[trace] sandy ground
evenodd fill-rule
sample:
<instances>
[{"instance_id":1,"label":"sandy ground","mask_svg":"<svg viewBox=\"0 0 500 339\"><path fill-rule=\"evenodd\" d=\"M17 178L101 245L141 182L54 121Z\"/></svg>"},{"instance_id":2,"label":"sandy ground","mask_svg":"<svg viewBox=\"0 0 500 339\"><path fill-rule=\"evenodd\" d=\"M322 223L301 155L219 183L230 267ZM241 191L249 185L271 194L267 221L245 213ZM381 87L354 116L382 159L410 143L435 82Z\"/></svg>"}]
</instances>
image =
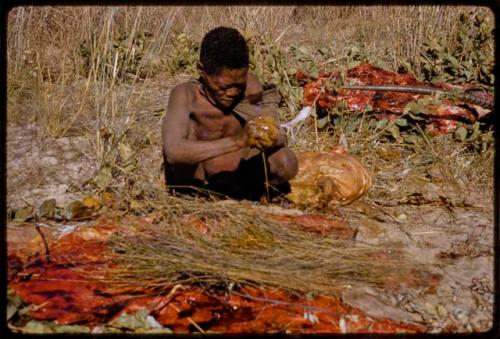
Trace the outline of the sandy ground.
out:
<instances>
[{"instance_id":1,"label":"sandy ground","mask_svg":"<svg viewBox=\"0 0 500 339\"><path fill-rule=\"evenodd\" d=\"M425 264L429 271L441 277L435 289L403 287L400 291L378 290L371 288L355 288L344 291L343 298L346 302L362 309L375 317L387 317L404 321L424 323L431 332L448 331L468 332L489 330L493 323L493 198L491 193L470 190L469 194L458 196L447 190L445 183L437 183L432 176L424 183L415 181L414 186L399 187L400 183L385 189L406 192L407 200L395 199L391 205L384 200L385 206L371 195L341 210L351 226L357 230L356 241L382 245L387 244L399 247L414 260ZM35 125L9 125L7 132L7 208L15 209L30 204L38 207L45 199L54 198L61 207L73 199L82 198L86 181L94 177L98 165L91 137L83 135L51 139L42 139ZM143 123L156 141L140 152L139 167L147 170L145 180L158 180L161 176L161 155L158 143L160 122L162 113L152 113L161 109L166 97L155 97L149 108L136 115L139 123ZM12 235L13 225L8 225L8 237ZM59 233L68 225L57 225ZM375 184L373 189L377 189L377 174L375 174Z\"/></svg>"}]
</instances>

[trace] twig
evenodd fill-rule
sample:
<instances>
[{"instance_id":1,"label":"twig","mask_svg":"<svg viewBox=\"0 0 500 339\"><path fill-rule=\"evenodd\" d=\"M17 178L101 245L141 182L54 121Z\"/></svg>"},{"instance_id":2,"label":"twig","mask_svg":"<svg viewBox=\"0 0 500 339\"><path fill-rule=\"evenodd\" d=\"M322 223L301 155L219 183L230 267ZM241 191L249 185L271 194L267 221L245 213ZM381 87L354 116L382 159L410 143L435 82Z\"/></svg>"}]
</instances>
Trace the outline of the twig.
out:
<instances>
[{"instance_id":1,"label":"twig","mask_svg":"<svg viewBox=\"0 0 500 339\"><path fill-rule=\"evenodd\" d=\"M42 239L45 249L45 257L47 261L47 263L50 263L50 254L48 245L44 235L40 228L40 226L36 225L35 226L35 227L37 231L40 235Z\"/></svg>"},{"instance_id":2,"label":"twig","mask_svg":"<svg viewBox=\"0 0 500 339\"><path fill-rule=\"evenodd\" d=\"M266 157L265 152L261 152L262 157L263 161L264 173L265 179L265 183L266 193L267 203L271 202L270 201L269 184L268 172L267 167L267 161Z\"/></svg>"},{"instance_id":3,"label":"twig","mask_svg":"<svg viewBox=\"0 0 500 339\"><path fill-rule=\"evenodd\" d=\"M413 241L415 242L415 239L413 238L411 233L406 230L401 226L401 222L389 212L386 209L379 205L376 206L374 203L368 203L370 204L374 207L378 207L380 211L381 211L386 215L392 220L395 222L397 227L406 235Z\"/></svg>"},{"instance_id":4,"label":"twig","mask_svg":"<svg viewBox=\"0 0 500 339\"><path fill-rule=\"evenodd\" d=\"M325 84L321 87L319 92L317 96L315 98L311 106L311 107L315 107L317 101L323 92L325 91L326 83L331 79L334 74L334 72L333 71L325 82ZM315 135L316 147L318 151L319 149L319 138L318 131L317 118L317 114L316 111L314 115L315 127Z\"/></svg>"},{"instance_id":5,"label":"twig","mask_svg":"<svg viewBox=\"0 0 500 339\"><path fill-rule=\"evenodd\" d=\"M444 232L432 231L427 231L425 232L415 232L411 234L414 235L419 235L434 234L440 234Z\"/></svg>"},{"instance_id":6,"label":"twig","mask_svg":"<svg viewBox=\"0 0 500 339\"><path fill-rule=\"evenodd\" d=\"M154 312L158 312L162 310L165 306L171 302L174 296L178 289L182 287L182 284L176 284L170 291L165 298L167 299L162 299L155 305L151 311Z\"/></svg>"},{"instance_id":7,"label":"twig","mask_svg":"<svg viewBox=\"0 0 500 339\"><path fill-rule=\"evenodd\" d=\"M186 317L187 319L200 333L205 334L207 333L190 317ZM175 309L178 313L181 310L174 305L170 303L168 305Z\"/></svg>"}]
</instances>

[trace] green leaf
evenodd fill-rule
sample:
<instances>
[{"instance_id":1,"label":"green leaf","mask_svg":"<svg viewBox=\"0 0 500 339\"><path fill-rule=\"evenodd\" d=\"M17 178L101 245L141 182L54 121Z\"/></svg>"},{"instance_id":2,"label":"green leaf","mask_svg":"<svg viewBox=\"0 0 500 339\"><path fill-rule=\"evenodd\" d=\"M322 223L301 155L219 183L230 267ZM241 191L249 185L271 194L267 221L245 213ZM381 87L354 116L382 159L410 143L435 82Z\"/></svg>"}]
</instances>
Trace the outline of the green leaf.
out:
<instances>
[{"instance_id":1,"label":"green leaf","mask_svg":"<svg viewBox=\"0 0 500 339\"><path fill-rule=\"evenodd\" d=\"M353 68L358 66L362 63L359 61L351 61L349 62L348 63L348 68Z\"/></svg>"},{"instance_id":2,"label":"green leaf","mask_svg":"<svg viewBox=\"0 0 500 339\"><path fill-rule=\"evenodd\" d=\"M53 333L55 332L53 328L46 322L40 322L35 320L31 320L20 330L24 333L44 334L49 333Z\"/></svg>"},{"instance_id":3,"label":"green leaf","mask_svg":"<svg viewBox=\"0 0 500 339\"><path fill-rule=\"evenodd\" d=\"M426 112L425 106L429 103L430 99L428 99L424 98L416 102L415 105L414 110L411 112L417 114Z\"/></svg>"},{"instance_id":4,"label":"green leaf","mask_svg":"<svg viewBox=\"0 0 500 339\"><path fill-rule=\"evenodd\" d=\"M480 135L480 139L483 144L485 144L492 143L494 140L492 133L493 132L487 132L489 133L484 133Z\"/></svg>"},{"instance_id":5,"label":"green leaf","mask_svg":"<svg viewBox=\"0 0 500 339\"><path fill-rule=\"evenodd\" d=\"M14 220L19 222L23 222L33 218L35 214L35 210L33 206L26 206L15 211L15 215Z\"/></svg>"},{"instance_id":6,"label":"green leaf","mask_svg":"<svg viewBox=\"0 0 500 339\"><path fill-rule=\"evenodd\" d=\"M65 206L64 212L64 216L66 220L70 220L75 219L84 218L88 217L92 215L92 210L86 207L84 203L82 201L76 200L69 203Z\"/></svg>"},{"instance_id":7,"label":"green leaf","mask_svg":"<svg viewBox=\"0 0 500 339\"><path fill-rule=\"evenodd\" d=\"M308 300L313 300L316 296L316 292L312 291L308 291L305 295L305 298Z\"/></svg>"},{"instance_id":8,"label":"green leaf","mask_svg":"<svg viewBox=\"0 0 500 339\"><path fill-rule=\"evenodd\" d=\"M317 119L317 127L320 129L324 128L330 121L330 117L328 115L320 119Z\"/></svg>"},{"instance_id":9,"label":"green leaf","mask_svg":"<svg viewBox=\"0 0 500 339\"><path fill-rule=\"evenodd\" d=\"M418 144L418 137L415 135L414 135L403 136L405 137L403 139L405 143L412 144Z\"/></svg>"},{"instance_id":10,"label":"green leaf","mask_svg":"<svg viewBox=\"0 0 500 339\"><path fill-rule=\"evenodd\" d=\"M473 141L477 139L480 136L481 132L480 130L480 126L479 122L475 122L472 126L472 132L468 139L468 141Z\"/></svg>"},{"instance_id":11,"label":"green leaf","mask_svg":"<svg viewBox=\"0 0 500 339\"><path fill-rule=\"evenodd\" d=\"M55 333L90 333L91 329L90 328L86 326L76 325L61 325L59 326L55 325L51 327L53 328Z\"/></svg>"},{"instance_id":12,"label":"green leaf","mask_svg":"<svg viewBox=\"0 0 500 339\"><path fill-rule=\"evenodd\" d=\"M381 129L385 128L388 124L388 120L387 119L383 119L378 121L377 120L375 127L377 129Z\"/></svg>"},{"instance_id":13,"label":"green leaf","mask_svg":"<svg viewBox=\"0 0 500 339\"><path fill-rule=\"evenodd\" d=\"M410 63L406 61L402 61L400 67L401 67L407 72L412 72L412 68L413 69L411 64Z\"/></svg>"},{"instance_id":14,"label":"green leaf","mask_svg":"<svg viewBox=\"0 0 500 339\"><path fill-rule=\"evenodd\" d=\"M75 325L59 325L53 322L45 321L41 321L31 320L20 330L24 333L40 334L55 333L90 333L91 329L87 326Z\"/></svg>"},{"instance_id":15,"label":"green leaf","mask_svg":"<svg viewBox=\"0 0 500 339\"><path fill-rule=\"evenodd\" d=\"M451 55L447 55L447 60L451 63L452 67L456 69L456 70L460 69L460 64L458 60L454 57Z\"/></svg>"},{"instance_id":16,"label":"green leaf","mask_svg":"<svg viewBox=\"0 0 500 339\"><path fill-rule=\"evenodd\" d=\"M32 304L30 304L20 308L18 312L19 316L23 317L26 316L30 316L32 311L36 306Z\"/></svg>"},{"instance_id":17,"label":"green leaf","mask_svg":"<svg viewBox=\"0 0 500 339\"><path fill-rule=\"evenodd\" d=\"M165 333L169 334L174 333L171 329L167 327L162 327L164 328L158 328L150 329L143 332L145 333Z\"/></svg>"},{"instance_id":18,"label":"green leaf","mask_svg":"<svg viewBox=\"0 0 500 339\"><path fill-rule=\"evenodd\" d=\"M116 319L107 324L109 326L121 329L134 330L138 330L163 329L161 324L158 323L153 317L149 315L149 311L146 309L142 309L134 314L130 315L126 313L123 313Z\"/></svg>"},{"instance_id":19,"label":"green leaf","mask_svg":"<svg viewBox=\"0 0 500 339\"><path fill-rule=\"evenodd\" d=\"M56 204L56 200L54 199L48 199L43 202L38 209L38 216L42 218L49 218L49 219L53 218L55 214Z\"/></svg>"},{"instance_id":20,"label":"green leaf","mask_svg":"<svg viewBox=\"0 0 500 339\"><path fill-rule=\"evenodd\" d=\"M454 135L456 139L461 141L464 142L467 136L467 130L465 127L461 126L455 130Z\"/></svg>"},{"instance_id":21,"label":"green leaf","mask_svg":"<svg viewBox=\"0 0 500 339\"><path fill-rule=\"evenodd\" d=\"M391 134L394 139L398 142L403 142L403 140L401 136L400 137L400 132L398 126L394 124L390 126L389 125L388 130Z\"/></svg>"},{"instance_id":22,"label":"green leaf","mask_svg":"<svg viewBox=\"0 0 500 339\"><path fill-rule=\"evenodd\" d=\"M97 175L94 179L94 183L101 189L103 189L109 186L113 180L111 167L107 166L103 166L99 171Z\"/></svg>"},{"instance_id":23,"label":"green leaf","mask_svg":"<svg viewBox=\"0 0 500 339\"><path fill-rule=\"evenodd\" d=\"M19 295L15 294L14 290L10 289L9 289L7 293L7 298L8 302L7 309L7 321L8 321L17 313L19 309L22 304L22 300L19 296Z\"/></svg>"},{"instance_id":24,"label":"green leaf","mask_svg":"<svg viewBox=\"0 0 500 339\"><path fill-rule=\"evenodd\" d=\"M301 46L298 48L298 52L303 55L308 55L310 54L308 49L306 47L302 46Z\"/></svg>"},{"instance_id":25,"label":"green leaf","mask_svg":"<svg viewBox=\"0 0 500 339\"><path fill-rule=\"evenodd\" d=\"M407 114L412 118L412 119L418 121L422 121L426 119L422 117L421 117L418 115L410 113Z\"/></svg>"},{"instance_id":26,"label":"green leaf","mask_svg":"<svg viewBox=\"0 0 500 339\"><path fill-rule=\"evenodd\" d=\"M319 53L324 56L324 55L328 54L329 51L328 48L324 47L319 49Z\"/></svg>"},{"instance_id":27,"label":"green leaf","mask_svg":"<svg viewBox=\"0 0 500 339\"><path fill-rule=\"evenodd\" d=\"M358 55L362 52L361 51L358 47L354 46L352 47L351 47L348 53L349 55L354 56Z\"/></svg>"},{"instance_id":28,"label":"green leaf","mask_svg":"<svg viewBox=\"0 0 500 339\"><path fill-rule=\"evenodd\" d=\"M410 112L414 112L414 108L415 104L412 100L412 102L407 103L405 106L403 110L403 114L408 114Z\"/></svg>"},{"instance_id":29,"label":"green leaf","mask_svg":"<svg viewBox=\"0 0 500 339\"><path fill-rule=\"evenodd\" d=\"M309 68L308 69L309 76L314 79L318 79L319 77L319 72L315 64L311 63Z\"/></svg>"},{"instance_id":30,"label":"green leaf","mask_svg":"<svg viewBox=\"0 0 500 339\"><path fill-rule=\"evenodd\" d=\"M403 127L409 126L408 125L407 119L403 118L399 118L394 121L396 125Z\"/></svg>"},{"instance_id":31,"label":"green leaf","mask_svg":"<svg viewBox=\"0 0 500 339\"><path fill-rule=\"evenodd\" d=\"M123 333L124 331L120 329L114 327L104 326L98 326L93 328L93 333Z\"/></svg>"},{"instance_id":32,"label":"green leaf","mask_svg":"<svg viewBox=\"0 0 500 339\"><path fill-rule=\"evenodd\" d=\"M119 154L122 160L122 161L126 162L134 156L134 152L131 147L131 146L125 143L120 142L119 144L118 142L118 148Z\"/></svg>"}]
</instances>

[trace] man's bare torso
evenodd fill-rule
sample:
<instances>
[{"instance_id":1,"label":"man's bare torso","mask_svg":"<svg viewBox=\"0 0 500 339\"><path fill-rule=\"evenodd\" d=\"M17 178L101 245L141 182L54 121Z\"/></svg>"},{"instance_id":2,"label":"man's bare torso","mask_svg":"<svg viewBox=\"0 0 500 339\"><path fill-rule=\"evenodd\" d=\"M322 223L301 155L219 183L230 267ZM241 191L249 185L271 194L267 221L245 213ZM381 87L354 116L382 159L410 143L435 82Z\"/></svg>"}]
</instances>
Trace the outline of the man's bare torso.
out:
<instances>
[{"instance_id":1,"label":"man's bare torso","mask_svg":"<svg viewBox=\"0 0 500 339\"><path fill-rule=\"evenodd\" d=\"M195 81L191 81L180 85L183 86L188 93L190 103L186 114L189 114L189 126L188 139L205 141L210 140L215 140L236 135L243 129L244 121L232 112L224 112L213 104L206 94L201 83ZM194 174L195 179L205 180L216 173L236 170L241 160L248 156L251 148L247 147L236 151L227 153L204 161L197 165ZM261 92L261 85L253 76L249 76L247 84L246 97L253 96Z\"/></svg>"}]
</instances>

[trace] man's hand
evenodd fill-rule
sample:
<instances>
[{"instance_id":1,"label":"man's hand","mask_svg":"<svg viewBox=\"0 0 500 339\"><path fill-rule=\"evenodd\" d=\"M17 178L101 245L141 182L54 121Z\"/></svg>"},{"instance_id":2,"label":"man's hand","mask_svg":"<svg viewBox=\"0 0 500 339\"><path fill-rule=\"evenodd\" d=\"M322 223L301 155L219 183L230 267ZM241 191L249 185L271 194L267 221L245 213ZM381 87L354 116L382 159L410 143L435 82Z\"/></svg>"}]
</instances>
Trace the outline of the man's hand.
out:
<instances>
[{"instance_id":1,"label":"man's hand","mask_svg":"<svg viewBox=\"0 0 500 339\"><path fill-rule=\"evenodd\" d=\"M262 150L266 149L276 144L279 134L279 128L275 122L271 117L267 116L259 116L255 118L250 120L249 120L245 126L244 131L247 137L247 144L258 148Z\"/></svg>"}]
</instances>

